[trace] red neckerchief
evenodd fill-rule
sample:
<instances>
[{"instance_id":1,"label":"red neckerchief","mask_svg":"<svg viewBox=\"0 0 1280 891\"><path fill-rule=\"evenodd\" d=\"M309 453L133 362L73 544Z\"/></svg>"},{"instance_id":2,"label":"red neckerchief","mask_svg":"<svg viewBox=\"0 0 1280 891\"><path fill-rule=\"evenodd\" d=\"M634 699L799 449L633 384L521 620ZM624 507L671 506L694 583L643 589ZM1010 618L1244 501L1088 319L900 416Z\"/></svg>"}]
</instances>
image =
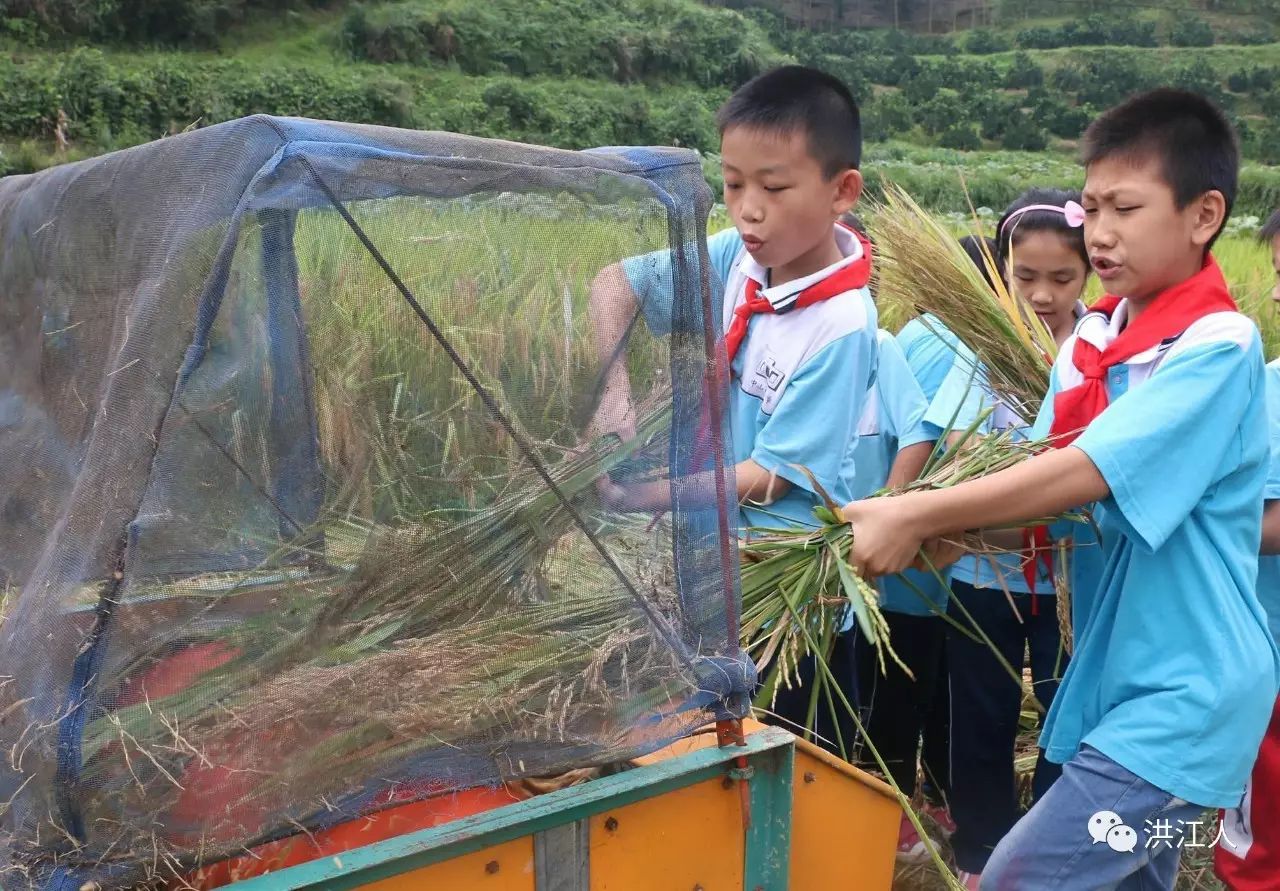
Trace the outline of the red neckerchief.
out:
<instances>
[{"instance_id":1,"label":"red neckerchief","mask_svg":"<svg viewBox=\"0 0 1280 891\"><path fill-rule=\"evenodd\" d=\"M1111 368L1169 339L1181 336L1194 322L1212 313L1238 310L1216 261L1210 254L1199 273L1159 294L1137 319L1102 351L1082 338L1076 337L1072 354L1072 362L1086 379L1080 385L1057 393L1054 402L1054 420L1050 430L1051 447L1062 448L1074 442L1092 420L1102 413L1110 403L1104 377ZM1031 590L1035 589L1038 562L1050 575L1054 569L1047 528L1040 526L1023 530L1024 551L1029 556L1024 565L1024 576ZM1100 313L1110 320L1121 299L1108 294L1088 309L1090 313Z\"/></svg>"},{"instance_id":2,"label":"red neckerchief","mask_svg":"<svg viewBox=\"0 0 1280 891\"><path fill-rule=\"evenodd\" d=\"M777 307L766 298L760 296L761 283L751 278L747 280L744 301L734 309L732 322L724 339L730 369L747 332L752 316L758 313L781 314L807 307L847 292L865 287L870 280L872 265L872 253L870 243L862 234L850 229L861 244L862 252L859 258L836 270L818 282L804 289L793 299Z\"/></svg>"},{"instance_id":3,"label":"red neckerchief","mask_svg":"<svg viewBox=\"0 0 1280 891\"><path fill-rule=\"evenodd\" d=\"M1168 339L1178 337L1197 320L1212 313L1237 310L1218 265L1210 254L1198 274L1160 293L1134 322L1127 325L1122 333L1102 350L1077 336L1071 359L1085 379L1080 385L1057 393L1054 402L1054 420L1050 430L1054 447L1061 448L1071 444L1110 403L1104 379L1109 369ZM1121 299L1108 295L1092 306L1089 311L1100 313L1110 319Z\"/></svg>"},{"instance_id":4,"label":"red neckerchief","mask_svg":"<svg viewBox=\"0 0 1280 891\"><path fill-rule=\"evenodd\" d=\"M728 362L724 367L731 370L734 359L747 333L751 318L758 313L781 314L816 304L849 291L861 289L870 281L872 266L872 246L865 236L843 223L836 223L854 234L861 246L861 256L805 289L782 306L776 307L767 299L759 296L761 285L755 279L747 278L744 303L735 308L732 321L724 339ZM691 455L691 467L702 468L710 458L711 438L710 397L704 390L703 416ZM722 379L714 374L707 378L707 386L719 386Z\"/></svg>"}]
</instances>

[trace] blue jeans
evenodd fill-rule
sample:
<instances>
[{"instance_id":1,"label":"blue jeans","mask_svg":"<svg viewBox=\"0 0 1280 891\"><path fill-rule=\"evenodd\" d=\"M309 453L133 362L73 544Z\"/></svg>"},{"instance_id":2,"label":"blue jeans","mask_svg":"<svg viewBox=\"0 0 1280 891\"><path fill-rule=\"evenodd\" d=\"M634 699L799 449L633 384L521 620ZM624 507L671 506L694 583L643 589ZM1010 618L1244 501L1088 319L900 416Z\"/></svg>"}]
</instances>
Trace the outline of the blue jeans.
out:
<instances>
[{"instance_id":1,"label":"blue jeans","mask_svg":"<svg viewBox=\"0 0 1280 891\"><path fill-rule=\"evenodd\" d=\"M1098 891L1115 888L1124 891L1173 891L1181 854L1177 840L1180 829L1203 817L1205 808L1185 801L1155 787L1086 744L1063 768L1063 774L997 846L982 875L981 891ZM1206 824L1201 835L1210 832ZM1173 838L1172 844L1160 838Z\"/></svg>"}]
</instances>

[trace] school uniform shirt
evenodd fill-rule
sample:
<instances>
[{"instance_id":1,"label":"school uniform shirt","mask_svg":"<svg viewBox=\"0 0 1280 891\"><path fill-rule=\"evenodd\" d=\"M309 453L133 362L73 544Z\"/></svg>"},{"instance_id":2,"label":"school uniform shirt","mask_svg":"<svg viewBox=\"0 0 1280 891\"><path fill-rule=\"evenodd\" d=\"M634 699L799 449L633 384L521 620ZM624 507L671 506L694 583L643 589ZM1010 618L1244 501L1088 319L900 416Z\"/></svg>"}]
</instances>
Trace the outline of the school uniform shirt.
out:
<instances>
[{"instance_id":1,"label":"school uniform shirt","mask_svg":"<svg viewBox=\"0 0 1280 891\"><path fill-rule=\"evenodd\" d=\"M974 368L977 360L971 350L935 316L927 314L909 321L896 336L898 342L916 379L929 402L925 423L935 439L940 439L956 415L958 428L964 430L976 415L976 405L967 406L968 420L964 418L965 406L954 404L950 399L952 391L942 392L943 384L956 366L966 369ZM963 392L968 397L967 387Z\"/></svg>"},{"instance_id":2,"label":"school uniform shirt","mask_svg":"<svg viewBox=\"0 0 1280 891\"><path fill-rule=\"evenodd\" d=\"M896 456L902 448L937 440L923 422L929 405L900 346L889 332L881 330L877 332L878 360L875 383L869 395L858 431L858 440L855 450L855 498L864 498L884 487ZM882 609L928 615L928 605L912 592L902 610L898 601L904 600L901 581L887 578L879 581ZM851 617L846 617L846 625L851 625Z\"/></svg>"},{"instance_id":3,"label":"school uniform shirt","mask_svg":"<svg viewBox=\"0 0 1280 891\"><path fill-rule=\"evenodd\" d=\"M899 450L934 439L923 422L928 405L925 396L893 335L882 329L877 332L878 358L874 383L863 406L863 413L858 426L858 440L855 447L855 474L854 499L865 498L883 489Z\"/></svg>"},{"instance_id":4,"label":"school uniform shirt","mask_svg":"<svg viewBox=\"0 0 1280 891\"><path fill-rule=\"evenodd\" d=\"M1092 515L1102 534L1102 568L1095 591L1073 591L1076 633L1073 657L1042 728L1041 744L1052 761L1065 763L1086 743L1163 791L1201 806L1229 807L1238 803L1280 688L1280 659L1255 589L1262 497L1267 476L1266 401L1261 345L1254 324L1236 312L1205 315L1182 333L1108 370L1109 405L1073 443L1091 459L1111 491ZM1128 306L1122 301L1110 320L1099 314L1086 315L1060 353L1036 430L1051 428L1055 394L1084 380L1071 358L1077 338L1103 349L1123 331Z\"/></svg>"},{"instance_id":5,"label":"school uniform shirt","mask_svg":"<svg viewBox=\"0 0 1280 891\"><path fill-rule=\"evenodd\" d=\"M896 336L912 374L926 398L927 404L922 422L928 439L937 442L953 426L963 430L976 418L980 406L971 400L967 388L942 387L955 366L972 368L976 360L972 352L936 317L930 314L910 320ZM882 610L917 616L945 615L950 594L951 568L936 573L909 569L896 576L881 579ZM956 403L956 392L963 398Z\"/></svg>"},{"instance_id":6,"label":"school uniform shirt","mask_svg":"<svg viewBox=\"0 0 1280 891\"><path fill-rule=\"evenodd\" d=\"M1265 384L1269 432L1269 469L1263 492L1264 502L1280 499L1280 358L1266 365ZM1271 555L1259 557L1257 585L1257 595L1268 617L1269 627L1274 640L1280 643L1280 556Z\"/></svg>"},{"instance_id":7,"label":"school uniform shirt","mask_svg":"<svg viewBox=\"0 0 1280 891\"><path fill-rule=\"evenodd\" d=\"M797 465L807 468L837 504L854 500L857 429L872 385L876 359L877 312L866 288L860 288L790 312L754 315L733 363L728 411L734 464L749 459L792 484L790 492L767 506L742 505L739 516L744 528L818 526L812 509L821 503L813 483ZM836 225L834 235L844 259L807 277L768 288L768 271L751 258L736 230L726 230L708 239L707 250L716 280L724 285L720 335L729 329L735 308L744 301L748 278L763 285L758 294L783 309L803 290L862 257L862 246L851 231ZM660 335L670 333L672 310L672 251L661 251L624 261L623 268L650 329Z\"/></svg>"}]
</instances>

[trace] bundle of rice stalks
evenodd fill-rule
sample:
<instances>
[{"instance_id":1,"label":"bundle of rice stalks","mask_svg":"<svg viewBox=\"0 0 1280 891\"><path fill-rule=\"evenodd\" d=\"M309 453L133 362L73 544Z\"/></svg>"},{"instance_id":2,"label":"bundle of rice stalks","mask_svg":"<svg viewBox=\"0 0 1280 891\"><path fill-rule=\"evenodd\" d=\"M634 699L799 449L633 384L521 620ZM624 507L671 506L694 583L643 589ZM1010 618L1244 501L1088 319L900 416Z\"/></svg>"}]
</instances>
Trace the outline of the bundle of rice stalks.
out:
<instances>
[{"instance_id":1,"label":"bundle of rice stalks","mask_svg":"<svg viewBox=\"0 0 1280 891\"><path fill-rule=\"evenodd\" d=\"M820 525L815 529L758 530L742 550L743 646L755 661L764 681L756 705L768 709L780 684L793 685L798 664L811 655L824 664L829 660L846 610L852 610L863 635L877 648L882 671L887 657L902 665L892 649L876 589L854 573L847 560L855 532L841 517L840 508L824 495L825 504L814 510ZM899 491L915 491L945 488L1009 468L1048 448L1048 443L1021 440L1013 430L984 436L975 434L981 419L951 447L936 449L920 478ZM811 729L818 707L826 708L836 719L840 696L821 670L812 685L807 726ZM886 489L873 497L897 494ZM836 740L843 749L852 741Z\"/></svg>"},{"instance_id":2,"label":"bundle of rice stalks","mask_svg":"<svg viewBox=\"0 0 1280 891\"><path fill-rule=\"evenodd\" d=\"M983 248L987 277L974 265L947 224L925 211L902 188L891 184L885 187L883 200L868 215L869 229L876 243L879 284L878 301L887 317L909 318L921 315L926 326L939 321L973 351L985 371L987 385L1020 417L1034 419L1049 385L1049 370L1057 347L1047 327L1005 285L994 260Z\"/></svg>"}]
</instances>

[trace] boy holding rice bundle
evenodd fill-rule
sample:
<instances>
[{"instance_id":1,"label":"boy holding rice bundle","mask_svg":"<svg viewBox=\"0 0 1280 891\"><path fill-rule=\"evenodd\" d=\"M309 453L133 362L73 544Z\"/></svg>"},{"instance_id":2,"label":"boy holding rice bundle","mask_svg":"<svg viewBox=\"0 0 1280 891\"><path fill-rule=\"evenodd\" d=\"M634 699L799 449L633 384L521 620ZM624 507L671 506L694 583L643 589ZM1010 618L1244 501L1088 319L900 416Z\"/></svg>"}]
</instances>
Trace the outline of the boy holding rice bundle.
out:
<instances>
[{"instance_id":1,"label":"boy holding rice bundle","mask_svg":"<svg viewBox=\"0 0 1280 891\"><path fill-rule=\"evenodd\" d=\"M1275 887L1280 875L1280 704L1278 700L1243 797L1237 806L1226 810L1222 815L1224 840L1215 849L1215 872L1231 891L1266 891ZM1266 371L1266 388L1269 424L1269 471L1265 487L1260 554L1257 583L1258 596L1267 613L1272 636L1280 642L1280 358L1268 364ZM1276 210L1261 229L1260 240L1270 247L1277 281L1272 293L1273 300L1280 302L1280 210Z\"/></svg>"},{"instance_id":2,"label":"boy holding rice bundle","mask_svg":"<svg viewBox=\"0 0 1280 891\"><path fill-rule=\"evenodd\" d=\"M1048 759L1064 764L1062 776L998 846L983 876L983 889L1174 887L1181 849L1158 841L1160 829L1196 821L1204 807L1237 805L1280 690L1280 659L1255 589L1266 468L1264 370L1257 328L1238 312L1210 250L1232 208L1239 166L1236 137L1221 111L1199 96L1172 89L1142 94L1098 117L1083 139L1085 236L1092 265L1111 294L1080 322L1058 357L1042 415L1060 446L1016 467L945 490L857 502L845 508L854 533L853 562L866 575L896 572L912 563L924 542L936 554L939 538L972 529L1026 523L1092 503L1106 561L1095 592L1076 592L1076 650L1041 734Z\"/></svg>"},{"instance_id":3,"label":"boy holding rice bundle","mask_svg":"<svg viewBox=\"0 0 1280 891\"><path fill-rule=\"evenodd\" d=\"M735 226L711 237L706 245L713 272L724 289L723 312L717 324L729 370L728 424L741 527L813 527L820 487L840 502L854 498L856 430L872 387L877 357L877 314L867 288L871 271L870 244L839 220L855 206L862 189L860 112L849 90L835 78L814 69L788 65L763 74L737 90L718 112L725 203ZM672 252L660 251L605 268L593 282L590 305L598 352L607 361L614 356L638 310L656 334L671 333L673 288ZM594 429L632 438L636 411L624 362L610 361ZM619 511L661 512L671 507L673 481L663 479L621 486L605 477L599 486L603 503ZM841 635L829 664L852 698L852 665L848 635ZM794 686L776 708L788 721L804 722L809 696ZM683 492L715 497L710 473L694 473L676 482ZM821 725L822 709L817 732L834 738L834 731ZM839 738L852 739L852 726L845 726Z\"/></svg>"}]
</instances>

